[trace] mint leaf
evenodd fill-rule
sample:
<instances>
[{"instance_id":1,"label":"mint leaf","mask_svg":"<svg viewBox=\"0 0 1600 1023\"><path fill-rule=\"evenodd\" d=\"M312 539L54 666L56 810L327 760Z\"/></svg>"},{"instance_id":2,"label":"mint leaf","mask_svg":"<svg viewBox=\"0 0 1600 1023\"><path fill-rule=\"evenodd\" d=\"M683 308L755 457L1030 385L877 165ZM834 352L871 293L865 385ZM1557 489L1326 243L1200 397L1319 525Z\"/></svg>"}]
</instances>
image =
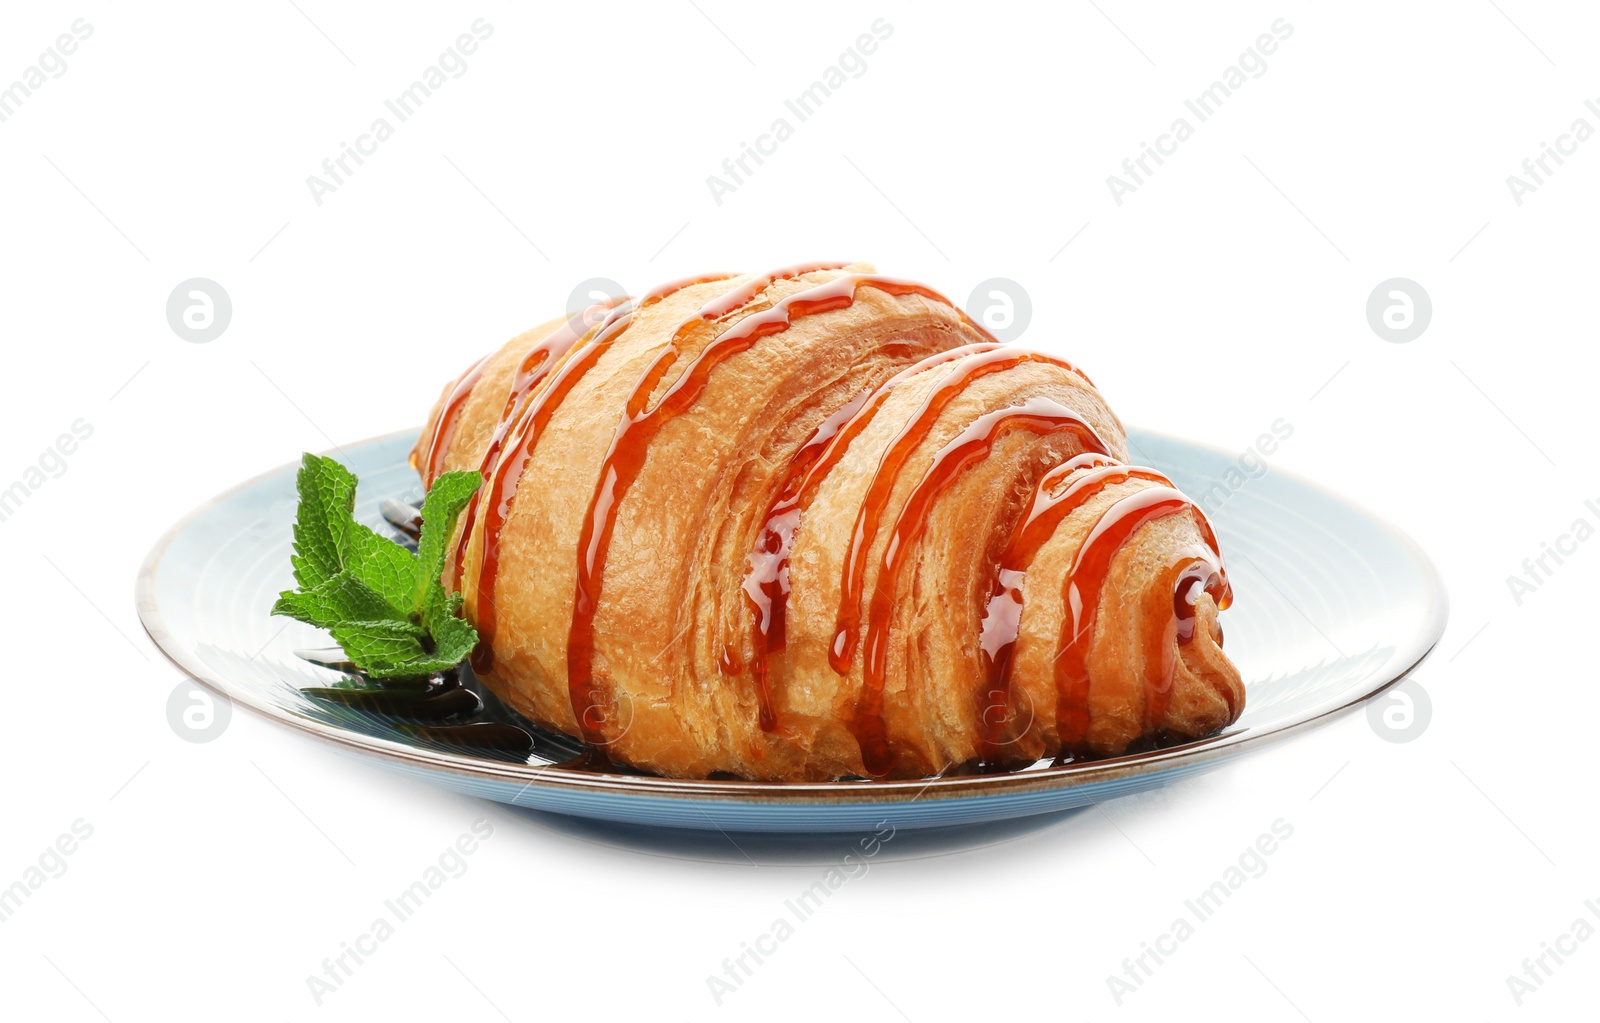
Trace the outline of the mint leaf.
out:
<instances>
[{"instance_id":1,"label":"mint leaf","mask_svg":"<svg viewBox=\"0 0 1600 1023\"><path fill-rule=\"evenodd\" d=\"M343 555L343 569L384 597L399 611L408 612L418 610L412 603L410 595L417 575L416 559L406 548L352 519L347 533Z\"/></svg>"},{"instance_id":2,"label":"mint leaf","mask_svg":"<svg viewBox=\"0 0 1600 1023\"><path fill-rule=\"evenodd\" d=\"M347 571L341 572L315 587L305 590L282 593L271 612L276 615L285 615L327 629L345 621L405 620L405 616L376 591Z\"/></svg>"},{"instance_id":3,"label":"mint leaf","mask_svg":"<svg viewBox=\"0 0 1600 1023\"><path fill-rule=\"evenodd\" d=\"M342 568L341 551L347 526L351 522L357 478L338 461L306 453L297 476L297 489L300 499L294 531L294 555L291 559L296 580L302 588L310 588L328 580Z\"/></svg>"},{"instance_id":4,"label":"mint leaf","mask_svg":"<svg viewBox=\"0 0 1600 1023\"><path fill-rule=\"evenodd\" d=\"M299 589L282 593L271 611L329 630L351 661L373 678L398 678L422 676L454 667L467 657L477 642L477 632L459 616L460 596L445 592L441 579L446 552L457 518L482 481L475 471L441 474L426 497L417 555L353 519L356 476L333 459L307 454L297 475L299 502L294 530L293 570Z\"/></svg>"},{"instance_id":5,"label":"mint leaf","mask_svg":"<svg viewBox=\"0 0 1600 1023\"><path fill-rule=\"evenodd\" d=\"M478 638L476 630L464 620L450 613L427 626L435 646L432 656L434 660L452 667L468 658L477 644Z\"/></svg>"},{"instance_id":6,"label":"mint leaf","mask_svg":"<svg viewBox=\"0 0 1600 1023\"><path fill-rule=\"evenodd\" d=\"M454 667L460 659L439 665L427 651L423 642L427 637L425 629L407 622L390 620L342 622L331 627L329 631L350 659L372 678L403 678L420 676Z\"/></svg>"},{"instance_id":7,"label":"mint leaf","mask_svg":"<svg viewBox=\"0 0 1600 1023\"><path fill-rule=\"evenodd\" d=\"M413 594L413 610L422 611L430 586L439 585L449 544L458 518L483 481L476 471L455 471L441 474L434 481L425 498L421 513L422 529L416 554L418 564L417 587Z\"/></svg>"}]
</instances>

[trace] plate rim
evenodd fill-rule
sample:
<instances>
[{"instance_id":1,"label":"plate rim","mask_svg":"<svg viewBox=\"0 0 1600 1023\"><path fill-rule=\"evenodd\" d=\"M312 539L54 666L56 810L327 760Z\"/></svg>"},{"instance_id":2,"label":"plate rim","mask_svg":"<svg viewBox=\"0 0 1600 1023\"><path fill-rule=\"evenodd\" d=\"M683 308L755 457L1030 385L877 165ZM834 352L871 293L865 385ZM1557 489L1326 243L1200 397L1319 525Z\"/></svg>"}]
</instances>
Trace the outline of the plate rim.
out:
<instances>
[{"instance_id":1,"label":"plate rim","mask_svg":"<svg viewBox=\"0 0 1600 1023\"><path fill-rule=\"evenodd\" d=\"M1416 651L1408 663L1366 693L1324 702L1266 728L1228 733L1165 749L1103 760L1003 773L895 780L804 782L687 779L556 770L554 766L505 762L416 747L351 731L294 714L231 683L169 629L156 599L156 582L163 558L177 539L202 516L242 492L294 468L299 462L292 460L249 477L195 506L165 531L146 554L135 578L135 603L142 627L163 657L190 678L279 725L356 753L416 768L497 783L525 783L518 796L537 785L570 794L775 806L932 803L1081 788L1164 771L1175 766L1215 764L1248 751L1280 742L1340 717L1407 678L1437 647L1449 620L1449 595L1436 566L1419 543L1385 517L1292 470L1272 467L1272 471L1358 514L1400 543L1417 566L1429 598L1419 638L1396 649ZM1164 431L1136 428L1143 434L1231 459L1231 451ZM350 442L344 447L367 446L419 433L414 426ZM320 454L332 456L344 453L337 446Z\"/></svg>"}]
</instances>

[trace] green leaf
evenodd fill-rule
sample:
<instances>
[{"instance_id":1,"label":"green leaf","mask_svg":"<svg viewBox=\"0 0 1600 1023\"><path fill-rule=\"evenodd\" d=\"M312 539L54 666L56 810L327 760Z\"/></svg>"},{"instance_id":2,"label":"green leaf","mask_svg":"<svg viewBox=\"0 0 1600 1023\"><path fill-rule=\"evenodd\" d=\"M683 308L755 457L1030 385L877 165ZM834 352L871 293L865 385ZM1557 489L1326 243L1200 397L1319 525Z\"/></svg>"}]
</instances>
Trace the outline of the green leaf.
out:
<instances>
[{"instance_id":1,"label":"green leaf","mask_svg":"<svg viewBox=\"0 0 1600 1023\"><path fill-rule=\"evenodd\" d=\"M441 474L426 497L417 555L353 519L356 477L335 460L307 454L297 476L299 497L291 562L299 589L283 592L271 611L328 629L352 662L372 677L388 679L423 676L456 666L470 654L478 639L475 629L459 617L460 596L446 593L440 580L447 549L457 518L482 480L476 472Z\"/></svg>"},{"instance_id":2,"label":"green leaf","mask_svg":"<svg viewBox=\"0 0 1600 1023\"><path fill-rule=\"evenodd\" d=\"M457 519L483 481L476 471L455 471L442 474L435 479L425 498L421 514L422 524L416 558L418 569L411 605L413 611L422 611L430 586L439 586L448 547L454 532Z\"/></svg>"},{"instance_id":3,"label":"green leaf","mask_svg":"<svg viewBox=\"0 0 1600 1023\"><path fill-rule=\"evenodd\" d=\"M306 453L297 476L297 489L300 499L294 531L294 555L291 559L296 580L302 588L310 588L326 581L341 569L345 533L353 519L352 515L357 478L338 461Z\"/></svg>"},{"instance_id":4,"label":"green leaf","mask_svg":"<svg viewBox=\"0 0 1600 1023\"><path fill-rule=\"evenodd\" d=\"M398 622L356 622L344 623L330 630L335 639L351 658L370 676L377 679L411 678L448 670L464 661L476 643L476 633L468 623L457 618L449 629L448 645L440 646L422 629ZM425 638L433 648L431 652L422 644Z\"/></svg>"},{"instance_id":5,"label":"green leaf","mask_svg":"<svg viewBox=\"0 0 1600 1023\"><path fill-rule=\"evenodd\" d=\"M440 618L430 629L435 647L432 656L435 661L440 662L445 666L435 670L441 670L460 663L470 656L478 641L478 635L475 629L463 619L452 614Z\"/></svg>"},{"instance_id":6,"label":"green leaf","mask_svg":"<svg viewBox=\"0 0 1600 1023\"><path fill-rule=\"evenodd\" d=\"M416 558L403 546L378 534L368 527L352 520L346 534L346 542L343 552L343 568L378 593L399 612L408 613L419 610L411 601L417 569Z\"/></svg>"},{"instance_id":7,"label":"green leaf","mask_svg":"<svg viewBox=\"0 0 1600 1023\"><path fill-rule=\"evenodd\" d=\"M391 621L355 621L343 622L330 627L330 632L349 658L373 678L415 677L452 666L460 661L437 667L430 665L430 656L424 646L426 630L407 622Z\"/></svg>"},{"instance_id":8,"label":"green leaf","mask_svg":"<svg viewBox=\"0 0 1600 1023\"><path fill-rule=\"evenodd\" d=\"M272 614L287 615L319 627L328 628L345 621L360 621L405 620L405 616L379 593L346 570L340 572L317 586L302 591L285 591L274 606Z\"/></svg>"}]
</instances>

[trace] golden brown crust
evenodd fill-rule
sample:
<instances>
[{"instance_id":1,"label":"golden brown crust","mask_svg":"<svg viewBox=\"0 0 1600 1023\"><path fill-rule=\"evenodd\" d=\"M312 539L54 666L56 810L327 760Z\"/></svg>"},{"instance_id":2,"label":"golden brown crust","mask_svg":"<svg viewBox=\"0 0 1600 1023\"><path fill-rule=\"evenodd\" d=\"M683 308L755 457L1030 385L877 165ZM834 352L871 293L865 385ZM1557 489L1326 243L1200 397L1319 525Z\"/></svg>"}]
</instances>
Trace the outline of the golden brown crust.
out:
<instances>
[{"instance_id":1,"label":"golden brown crust","mask_svg":"<svg viewBox=\"0 0 1600 1023\"><path fill-rule=\"evenodd\" d=\"M796 453L822 421L851 399L930 355L988 339L956 310L922 294L895 295L868 285L857 288L850 305L802 316L714 368L699 399L661 428L620 504L593 621L596 705L586 718L614 759L682 778L724 772L750 778L813 780L869 773L858 738L865 658L858 655L843 674L830 664L846 552L884 452L957 363L922 368L899 383L804 505L791 550L787 645L769 659L777 728L763 731L750 664L757 636L742 583L776 489ZM460 584L469 621L494 615L493 666L484 681L521 713L546 726L578 735L567 675L581 528L631 390L676 333L680 355L650 398L653 406L701 352L730 327L790 297L869 268L857 266L777 280L744 307L714 322L697 319L703 305L751 279L742 277L690 286L642 308L558 405L531 453L501 533L492 608L476 597L487 528L479 515L467 543ZM942 771L982 755L978 723L984 675L978 639L998 556L1044 473L1085 448L1077 435L1018 431L998 437L985 457L958 473L938 496L901 572L880 580L889 527L866 545L866 596L882 584L893 594L882 718L899 777ZM1214 604L1199 599L1195 635L1176 655L1172 699L1158 722L1144 721L1147 630L1167 628L1172 594L1150 595L1175 553L1203 543L1197 512L1160 519L1138 530L1112 562L1091 651L1090 748L1112 754L1152 734L1202 735L1232 721L1244 701L1237 675L1216 643ZM1032 720L1002 753L1007 759L1059 753L1053 658L1062 636L1064 578L1082 538L1111 501L1151 484L1132 480L1108 488L1063 521L1027 572L1013 677L1013 713ZM937 414L886 492L883 522L892 523L942 449L983 414L1045 400L1087 422L1117 460L1126 456L1123 428L1095 388L1062 363L1031 361L975 378ZM504 410L513 375L528 346L562 325L559 319L514 339L487 360L450 436L443 469L476 468ZM440 396L416 457L425 465L427 438L446 401Z\"/></svg>"}]
</instances>

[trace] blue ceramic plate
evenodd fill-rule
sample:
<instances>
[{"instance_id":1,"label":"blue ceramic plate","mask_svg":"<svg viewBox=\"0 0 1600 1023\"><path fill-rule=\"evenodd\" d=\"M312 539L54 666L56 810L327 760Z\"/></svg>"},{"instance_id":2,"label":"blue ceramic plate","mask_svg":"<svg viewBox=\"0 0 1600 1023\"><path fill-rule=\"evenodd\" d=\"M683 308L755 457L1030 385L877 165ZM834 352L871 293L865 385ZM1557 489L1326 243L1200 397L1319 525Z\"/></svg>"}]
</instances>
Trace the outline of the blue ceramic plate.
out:
<instances>
[{"instance_id":1,"label":"blue ceramic plate","mask_svg":"<svg viewBox=\"0 0 1600 1023\"><path fill-rule=\"evenodd\" d=\"M1248 481L1240 475L1235 456L1162 435L1132 430L1129 440L1136 460L1157 467L1212 511L1237 599L1223 619L1229 652L1247 681L1248 700L1239 722L1205 741L1110 760L1054 766L1047 762L1015 773L890 782L778 783L676 780L568 765L576 746L562 737L538 733L532 755L489 754L414 736L384 718L311 700L299 688L334 685L341 673L303 661L295 649L328 645L325 633L268 613L278 592L292 586L289 555L296 502L295 465L284 466L221 495L179 522L151 551L138 578L137 595L142 624L177 666L234 701L300 731L403 772L480 797L537 809L634 824L776 832L840 832L864 830L886 820L901 828L971 824L1064 810L1147 789L1259 749L1345 712L1409 673L1433 647L1447 622L1446 595L1430 561L1408 536L1309 482L1277 470ZM355 515L381 531L388 529L378 508L385 497L416 501L419 482L405 460L416 435L409 431L348 446L337 454L362 480ZM522 723L490 697L489 715Z\"/></svg>"}]
</instances>

